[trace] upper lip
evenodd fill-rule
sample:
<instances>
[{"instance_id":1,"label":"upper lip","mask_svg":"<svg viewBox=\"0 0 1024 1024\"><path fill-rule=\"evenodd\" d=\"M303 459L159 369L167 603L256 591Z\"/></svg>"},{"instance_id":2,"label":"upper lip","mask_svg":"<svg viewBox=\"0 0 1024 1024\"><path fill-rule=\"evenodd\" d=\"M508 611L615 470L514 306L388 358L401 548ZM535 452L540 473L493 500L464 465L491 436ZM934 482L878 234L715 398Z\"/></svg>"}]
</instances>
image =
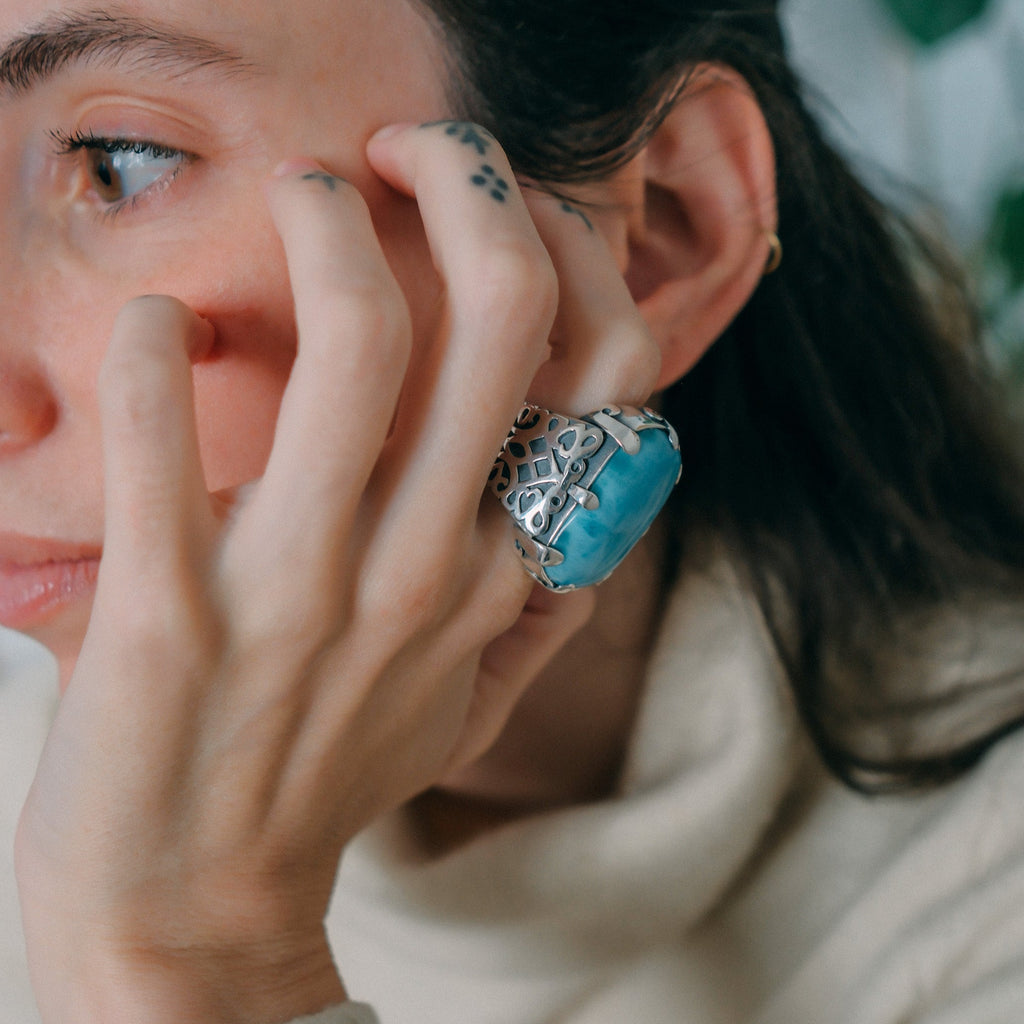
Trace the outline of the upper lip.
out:
<instances>
[{"instance_id":1,"label":"upper lip","mask_svg":"<svg viewBox=\"0 0 1024 1024\"><path fill-rule=\"evenodd\" d=\"M94 543L68 541L30 536L7 532L0 532L0 564L9 567L26 569L50 564L67 563L99 559L102 553L102 546Z\"/></svg>"}]
</instances>

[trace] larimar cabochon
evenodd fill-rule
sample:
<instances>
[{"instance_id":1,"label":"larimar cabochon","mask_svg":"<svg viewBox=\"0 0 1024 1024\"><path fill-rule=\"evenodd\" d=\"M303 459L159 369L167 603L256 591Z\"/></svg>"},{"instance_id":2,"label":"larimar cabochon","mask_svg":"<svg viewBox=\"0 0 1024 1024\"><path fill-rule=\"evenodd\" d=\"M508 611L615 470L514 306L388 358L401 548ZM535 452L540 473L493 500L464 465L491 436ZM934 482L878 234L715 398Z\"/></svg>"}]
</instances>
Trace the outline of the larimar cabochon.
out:
<instances>
[{"instance_id":1,"label":"larimar cabochon","mask_svg":"<svg viewBox=\"0 0 1024 1024\"><path fill-rule=\"evenodd\" d=\"M608 577L652 524L682 474L678 437L669 423L652 410L610 406L579 418L552 413L534 406L524 406L491 472L491 487L518 525L517 546L529 572L550 590L567 591L599 583Z\"/></svg>"}]
</instances>

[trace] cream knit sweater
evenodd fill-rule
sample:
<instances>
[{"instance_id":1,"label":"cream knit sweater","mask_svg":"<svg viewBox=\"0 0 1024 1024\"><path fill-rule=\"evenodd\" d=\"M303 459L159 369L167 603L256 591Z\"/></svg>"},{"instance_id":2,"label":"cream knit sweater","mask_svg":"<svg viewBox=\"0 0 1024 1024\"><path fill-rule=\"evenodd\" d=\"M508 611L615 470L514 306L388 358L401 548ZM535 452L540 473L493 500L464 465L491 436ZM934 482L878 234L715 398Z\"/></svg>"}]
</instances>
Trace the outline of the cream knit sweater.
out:
<instances>
[{"instance_id":1,"label":"cream knit sweater","mask_svg":"<svg viewBox=\"0 0 1024 1024\"><path fill-rule=\"evenodd\" d=\"M805 746L755 613L724 575L692 579L674 598L655 657L618 797L609 801L514 823L438 860L426 859L401 814L379 823L347 850L328 924L352 996L373 1003L384 1024L921 1024L1018 1024L1024 1020L1024 735L1005 740L966 780L927 797L863 799L827 779ZM25 976L10 863L10 835L53 705L52 684L38 661L23 657L20 669L0 645L0 769L4 774L0 910L0 1024L30 1024L36 1019ZM993 639L995 646L1020 654L1024 635L1013 630Z\"/></svg>"}]
</instances>

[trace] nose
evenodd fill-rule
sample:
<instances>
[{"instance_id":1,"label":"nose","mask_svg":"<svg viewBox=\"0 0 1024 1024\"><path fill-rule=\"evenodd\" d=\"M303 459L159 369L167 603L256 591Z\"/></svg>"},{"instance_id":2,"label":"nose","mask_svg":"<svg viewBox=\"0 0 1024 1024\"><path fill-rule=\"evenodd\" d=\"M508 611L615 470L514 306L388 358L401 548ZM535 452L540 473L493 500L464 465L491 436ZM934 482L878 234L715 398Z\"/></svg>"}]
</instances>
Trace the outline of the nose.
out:
<instances>
[{"instance_id":1,"label":"nose","mask_svg":"<svg viewBox=\"0 0 1024 1024\"><path fill-rule=\"evenodd\" d=\"M18 193L17 182L10 177L7 161L0 161L0 193L6 202L0 207L0 459L5 459L35 445L52 431L58 419L58 403L44 365L38 342L45 335L34 311L41 305L46 309L46 303L40 301L40 274L30 275L26 257L38 249L26 234L26 221L21 214L12 210L7 198ZM51 329L46 334L57 336Z\"/></svg>"},{"instance_id":2,"label":"nose","mask_svg":"<svg viewBox=\"0 0 1024 1024\"><path fill-rule=\"evenodd\" d=\"M57 405L53 393L42 374L34 368L16 363L12 358L0 353L0 458L15 454L37 443L49 434L57 420Z\"/></svg>"}]
</instances>

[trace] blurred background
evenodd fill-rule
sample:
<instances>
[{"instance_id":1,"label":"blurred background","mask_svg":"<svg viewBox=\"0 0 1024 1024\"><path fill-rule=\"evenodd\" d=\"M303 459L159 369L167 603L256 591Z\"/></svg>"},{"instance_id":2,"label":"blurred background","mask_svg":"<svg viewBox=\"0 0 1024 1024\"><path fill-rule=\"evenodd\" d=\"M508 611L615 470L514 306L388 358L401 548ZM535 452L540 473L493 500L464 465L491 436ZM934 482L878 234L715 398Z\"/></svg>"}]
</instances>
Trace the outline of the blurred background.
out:
<instances>
[{"instance_id":1,"label":"blurred background","mask_svg":"<svg viewBox=\"0 0 1024 1024\"><path fill-rule=\"evenodd\" d=\"M793 59L807 82L813 103L839 147L882 196L941 227L966 258L983 311L993 354L1009 378L1024 411L1024 0L780 0Z\"/></svg>"}]
</instances>

